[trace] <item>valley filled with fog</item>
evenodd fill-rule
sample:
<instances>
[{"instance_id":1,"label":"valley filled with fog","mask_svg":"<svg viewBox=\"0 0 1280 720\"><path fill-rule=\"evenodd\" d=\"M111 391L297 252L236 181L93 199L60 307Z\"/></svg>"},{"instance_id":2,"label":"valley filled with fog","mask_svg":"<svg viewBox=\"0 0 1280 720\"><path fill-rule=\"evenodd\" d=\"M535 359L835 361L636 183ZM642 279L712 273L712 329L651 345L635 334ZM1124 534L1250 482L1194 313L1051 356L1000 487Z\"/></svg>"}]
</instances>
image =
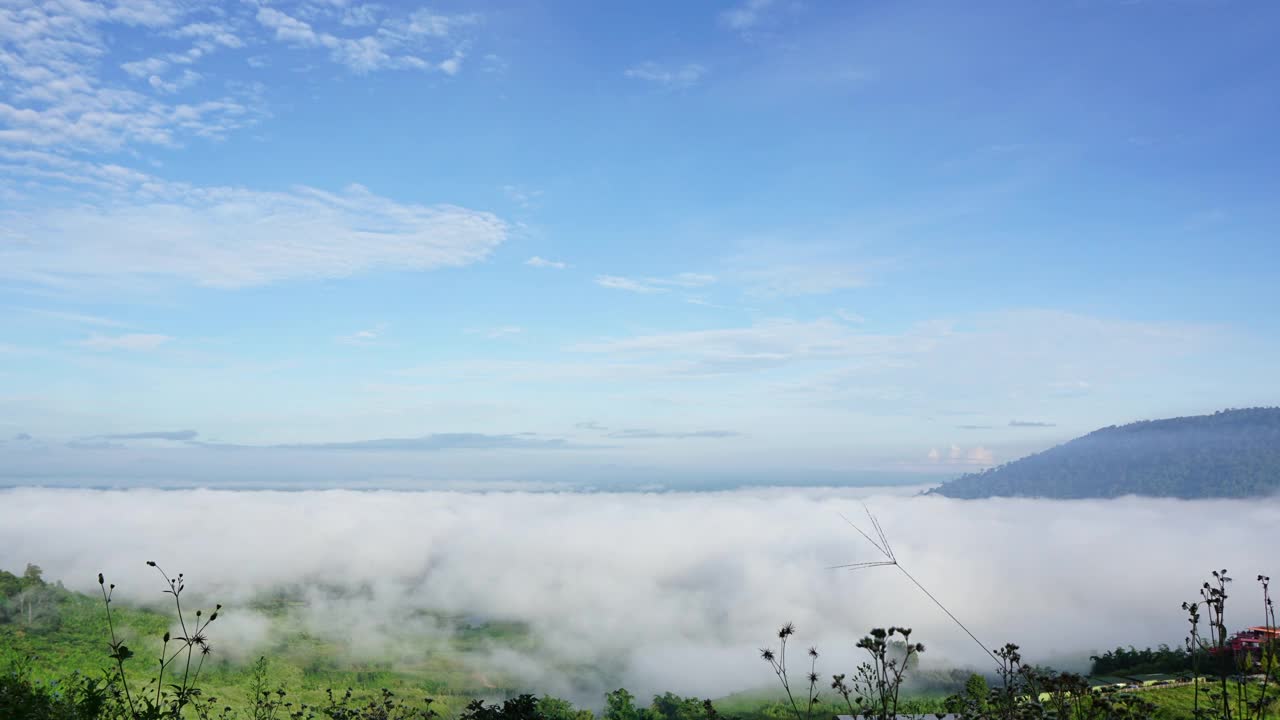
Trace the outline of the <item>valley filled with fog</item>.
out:
<instances>
[{"instance_id":1,"label":"valley filled with fog","mask_svg":"<svg viewBox=\"0 0 1280 720\"><path fill-rule=\"evenodd\" d=\"M1236 575L1236 622L1252 623L1253 577L1272 563L1280 500L1192 501L1135 498L1101 501L1003 499L971 501L913 496L914 489L793 488L671 493L125 490L25 488L0 489L0 567L18 571L30 561L74 591L96 592L97 572L105 572L125 602L157 605L165 598L147 559L185 575L194 599L227 606L211 635L220 656L246 662L264 650L273 620L254 606L273 592L300 600L295 619L357 658L393 659L408 645L455 631L431 618L441 613L483 622L515 622L529 631L529 642L480 644L465 659L475 670L514 678L533 689L589 699L621 684L641 694L665 691L714 696L769 684L773 676L757 656L783 622L796 623L798 644L819 646L822 673L847 671L858 657L852 644L873 626L907 625L927 648L922 667L987 666L981 649L893 567L833 571L830 566L881 559L876 549L842 518L865 522L863 502L875 512L901 563L990 647L1016 641L1030 660L1085 670L1089 653L1121 645L1179 644L1187 629L1180 602L1191 599L1211 569L1228 568ZM594 667L587 680L569 667Z\"/></svg>"}]
</instances>

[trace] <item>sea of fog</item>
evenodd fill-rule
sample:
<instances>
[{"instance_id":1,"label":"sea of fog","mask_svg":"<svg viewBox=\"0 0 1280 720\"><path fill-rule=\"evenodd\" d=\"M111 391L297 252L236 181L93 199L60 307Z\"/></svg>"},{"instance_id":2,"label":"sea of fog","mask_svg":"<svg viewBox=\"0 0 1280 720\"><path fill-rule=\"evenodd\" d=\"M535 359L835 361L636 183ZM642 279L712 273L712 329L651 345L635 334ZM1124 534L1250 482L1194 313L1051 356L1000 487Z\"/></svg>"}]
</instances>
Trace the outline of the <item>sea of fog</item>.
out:
<instances>
[{"instance_id":1,"label":"sea of fog","mask_svg":"<svg viewBox=\"0 0 1280 720\"><path fill-rule=\"evenodd\" d=\"M30 561L72 589L96 592L97 572L105 572L129 601L156 602L159 586L147 559L186 574L191 592L227 605L213 633L218 652L249 659L262 643L269 621L246 606L252 598L282 587L309 598L306 616L317 632L341 636L354 653L374 657L402 641L423 610L526 623L539 639L536 652L494 646L480 660L545 692L572 694L573 681L556 668L586 664L613 669L613 680L641 694L665 690L710 697L770 683L772 676L758 655L785 621L797 624L797 645L818 645L822 674L848 671L857 656L852 644L872 626L907 625L926 646L927 664L985 666L982 650L893 567L834 571L830 566L880 559L878 551L843 520L865 521L864 503L875 512L901 563L990 647L1016 641L1030 659L1082 666L1090 652L1120 645L1179 644L1187 629L1180 602L1192 599L1211 569L1229 568L1235 577L1233 621L1251 625L1262 598L1252 582L1259 573L1279 576L1280 500L1188 501L1130 498L1106 501L960 500L917 496L908 488L757 488L718 492L610 493L554 492L119 490L13 488L0 490L0 567L19 571Z\"/></svg>"}]
</instances>

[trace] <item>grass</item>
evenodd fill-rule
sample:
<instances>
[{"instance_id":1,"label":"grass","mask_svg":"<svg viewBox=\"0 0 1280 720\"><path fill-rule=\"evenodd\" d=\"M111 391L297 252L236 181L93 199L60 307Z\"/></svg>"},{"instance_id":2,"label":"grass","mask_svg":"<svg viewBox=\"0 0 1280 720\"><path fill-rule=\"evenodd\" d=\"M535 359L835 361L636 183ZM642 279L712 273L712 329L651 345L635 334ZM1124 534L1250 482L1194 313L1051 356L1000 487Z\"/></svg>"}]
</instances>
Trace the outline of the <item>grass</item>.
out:
<instances>
[{"instance_id":1,"label":"grass","mask_svg":"<svg viewBox=\"0 0 1280 720\"><path fill-rule=\"evenodd\" d=\"M327 689L353 689L357 699L374 697L384 687L406 698L433 696L445 716L457 713L472 697L507 698L520 691L512 679L478 669L466 658L489 647L532 648L532 635L520 623L473 623L459 617L424 613L423 621L445 630L432 636L410 636L387 658L360 657L362 653L352 652L351 639L312 634L300 616L301 603L274 597L252 607L272 620L261 654L267 656L270 685L287 687L290 700L312 704L322 701ZM25 628L21 623L0 623L0 669L13 662L30 660L30 671L37 679L52 680L74 672L98 677L109 664L107 623L101 599L65 590L56 591L56 627ZM130 679L142 682L153 675L162 634L171 629L172 614L113 603L117 633L137 654L126 664ZM234 662L217 651L218 629L215 625L212 640L216 650L203 669L200 682L203 692L239 705L249 696L250 662ZM224 619L235 611L223 609Z\"/></svg>"},{"instance_id":2,"label":"grass","mask_svg":"<svg viewBox=\"0 0 1280 720\"><path fill-rule=\"evenodd\" d=\"M1192 718L1195 705L1195 688L1189 684L1181 686L1157 688L1143 691L1141 696L1157 706L1158 718L1169 720L1185 718ZM1257 700L1260 692L1257 684L1249 683L1244 688L1248 700ZM1280 708L1273 706L1269 712L1264 716L1264 720L1280 720ZM1239 685L1233 682L1229 687L1232 698L1234 699ZM1273 686L1267 690L1268 698L1277 695L1277 689ZM1200 704L1202 709L1208 701L1202 693Z\"/></svg>"}]
</instances>

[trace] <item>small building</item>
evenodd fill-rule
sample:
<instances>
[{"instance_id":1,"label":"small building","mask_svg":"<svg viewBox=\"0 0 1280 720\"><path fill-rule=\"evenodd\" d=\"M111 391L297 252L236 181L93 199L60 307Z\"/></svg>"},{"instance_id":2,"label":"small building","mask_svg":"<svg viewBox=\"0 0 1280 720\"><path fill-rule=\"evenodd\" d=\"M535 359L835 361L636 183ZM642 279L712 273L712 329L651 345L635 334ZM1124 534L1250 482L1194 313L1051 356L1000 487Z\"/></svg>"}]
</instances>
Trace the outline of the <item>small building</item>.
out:
<instances>
[{"instance_id":1,"label":"small building","mask_svg":"<svg viewBox=\"0 0 1280 720\"><path fill-rule=\"evenodd\" d=\"M1238 656L1243 655L1252 658L1260 656L1262 648L1273 643L1280 643L1280 629L1262 626L1257 626L1248 628L1233 635L1228 641L1227 646L1233 654Z\"/></svg>"},{"instance_id":2,"label":"small building","mask_svg":"<svg viewBox=\"0 0 1280 720\"><path fill-rule=\"evenodd\" d=\"M1260 649L1264 643L1280 641L1280 629L1256 626L1237 633L1229 642L1233 650L1239 651L1243 650L1254 651Z\"/></svg>"}]
</instances>

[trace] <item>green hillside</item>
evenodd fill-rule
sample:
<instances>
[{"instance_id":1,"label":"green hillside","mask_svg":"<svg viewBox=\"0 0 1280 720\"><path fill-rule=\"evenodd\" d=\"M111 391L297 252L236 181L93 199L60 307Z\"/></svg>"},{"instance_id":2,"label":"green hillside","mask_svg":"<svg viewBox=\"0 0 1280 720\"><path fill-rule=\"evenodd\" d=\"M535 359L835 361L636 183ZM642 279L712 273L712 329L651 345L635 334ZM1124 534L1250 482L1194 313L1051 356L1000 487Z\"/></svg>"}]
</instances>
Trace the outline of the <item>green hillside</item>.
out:
<instances>
[{"instance_id":1,"label":"green hillside","mask_svg":"<svg viewBox=\"0 0 1280 720\"><path fill-rule=\"evenodd\" d=\"M1081 498L1110 498L1128 495L1185 498L1235 498L1267 495L1280 489L1280 408L1256 408L1222 411L1209 415L1147 421L1103 428L1050 449L982 472L967 474L930 491L934 494L967 499L1006 496L1072 499Z\"/></svg>"},{"instance_id":2,"label":"green hillside","mask_svg":"<svg viewBox=\"0 0 1280 720\"><path fill-rule=\"evenodd\" d=\"M447 625L447 634L435 638L407 636L405 644L375 659L362 659L350 649L359 638L343 638L340 632L321 636L307 630L287 597L274 597L257 604L253 609L271 618L271 628L260 653L266 656L271 686L288 686L291 696L310 703L319 702L328 688L354 688L359 696L371 696L386 687L404 696L433 696L442 707L461 707L472 697L507 697L519 691L512 679L472 665L468 654L492 645L516 649L533 642L525 627L510 623L472 625L459 618L432 616L432 625ZM0 570L0 669L22 664L37 678L54 679L75 672L97 677L109 664L109 635L102 598L74 592L42 580L39 569L31 565L21 577ZM116 633L136 654L128 664L132 676L142 681L152 676L161 636L172 627L173 615L113 602ZM219 626L215 623L209 632L213 651L201 674L204 692L239 703L250 683L251 661L235 662L218 650ZM223 608L223 621L236 610Z\"/></svg>"}]
</instances>

